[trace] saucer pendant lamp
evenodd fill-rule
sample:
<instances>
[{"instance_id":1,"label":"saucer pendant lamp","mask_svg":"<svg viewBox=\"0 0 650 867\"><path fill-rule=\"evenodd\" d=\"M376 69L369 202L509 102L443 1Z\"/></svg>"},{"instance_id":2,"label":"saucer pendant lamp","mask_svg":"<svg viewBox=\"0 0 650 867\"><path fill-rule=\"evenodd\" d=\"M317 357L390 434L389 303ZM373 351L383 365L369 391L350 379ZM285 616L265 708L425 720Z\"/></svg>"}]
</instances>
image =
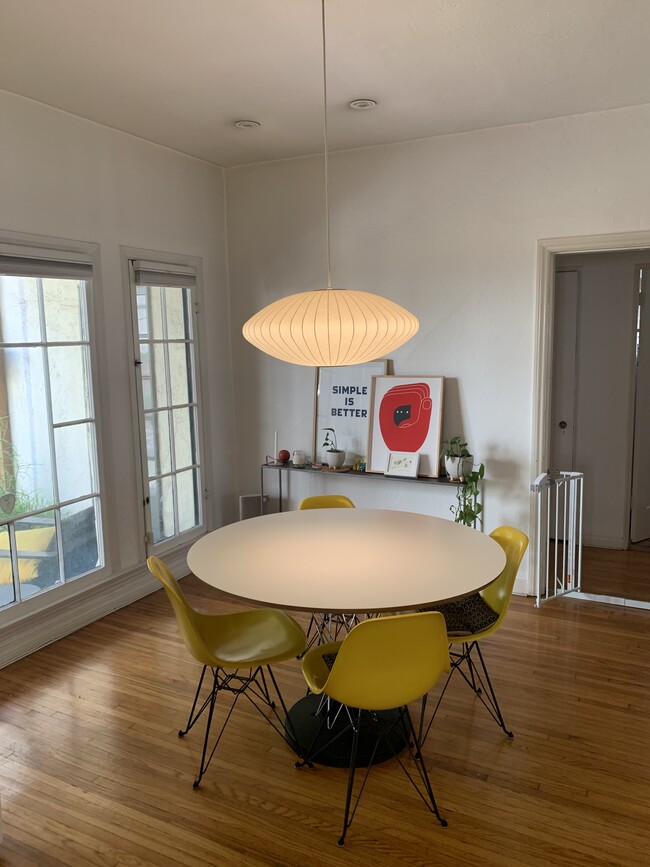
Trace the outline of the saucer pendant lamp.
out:
<instances>
[{"instance_id":1,"label":"saucer pendant lamp","mask_svg":"<svg viewBox=\"0 0 650 867\"><path fill-rule=\"evenodd\" d=\"M361 363L385 356L409 340L418 331L419 323L415 316L391 300L364 291L332 288L331 267L328 186L327 95L325 0L321 0L322 12L325 198L327 261L327 288L290 295L268 305L248 320L243 327L244 338L264 352L281 360L296 364L310 366L341 366Z\"/></svg>"}]
</instances>

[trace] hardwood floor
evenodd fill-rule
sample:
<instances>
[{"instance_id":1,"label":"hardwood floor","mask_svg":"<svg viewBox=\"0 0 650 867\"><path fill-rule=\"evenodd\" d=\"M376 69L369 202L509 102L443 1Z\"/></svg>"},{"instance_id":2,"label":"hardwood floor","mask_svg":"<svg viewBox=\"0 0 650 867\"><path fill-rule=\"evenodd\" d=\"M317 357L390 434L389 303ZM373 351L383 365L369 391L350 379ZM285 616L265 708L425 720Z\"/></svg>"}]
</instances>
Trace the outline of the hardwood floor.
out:
<instances>
[{"instance_id":1,"label":"hardwood floor","mask_svg":"<svg viewBox=\"0 0 650 867\"><path fill-rule=\"evenodd\" d=\"M589 547L583 547L582 582L582 591L586 593L617 597L650 603L650 551L640 545L627 550L619 550Z\"/></svg>"},{"instance_id":2,"label":"hardwood floor","mask_svg":"<svg viewBox=\"0 0 650 867\"><path fill-rule=\"evenodd\" d=\"M248 704L238 706L200 790L192 790L202 732L179 739L176 732L187 716L199 668L181 643L168 601L162 590L0 671L0 790L4 836L1 863L13 867L68 865L154 865L160 867L219 865L314 865L463 865L646 865L650 848L650 612L566 599L535 609L530 599L515 598L504 627L482 645L513 739L507 739L461 680L451 685L424 749L434 789L449 828L442 829L421 803L394 760L374 768L343 850L337 847L347 772L334 768L294 769L292 752ZM211 612L237 608L191 577L183 585L195 605ZM298 663L276 667L287 698L294 701L305 691Z\"/></svg>"}]
</instances>

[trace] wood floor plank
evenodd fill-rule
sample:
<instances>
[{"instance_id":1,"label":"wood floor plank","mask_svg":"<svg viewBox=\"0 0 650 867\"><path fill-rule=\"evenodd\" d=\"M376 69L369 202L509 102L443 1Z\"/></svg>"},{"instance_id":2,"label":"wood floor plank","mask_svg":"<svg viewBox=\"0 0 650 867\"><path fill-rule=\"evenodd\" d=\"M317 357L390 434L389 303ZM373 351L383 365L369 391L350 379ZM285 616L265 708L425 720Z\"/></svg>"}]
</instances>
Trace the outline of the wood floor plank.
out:
<instances>
[{"instance_id":1,"label":"wood floor plank","mask_svg":"<svg viewBox=\"0 0 650 867\"><path fill-rule=\"evenodd\" d=\"M393 759L374 768L344 848L338 849L346 770L320 766L295 770L293 753L248 703L240 701L199 791L191 789L199 758L201 730L179 740L177 731L185 722L200 669L183 646L168 602L162 590L0 671L0 787L4 835L0 863L12 867L115 867L119 865L289 867L334 867L351 864L503 867L556 865L647 865L650 839L647 817L650 812L650 612L564 599L535 610L530 599L515 598L503 628L482 646L513 740L506 738L464 682L451 682L424 748L434 790L449 827L443 830L425 808ZM243 608L189 577L183 585L196 606L211 613ZM298 662L278 665L277 673L289 704L305 694Z\"/></svg>"}]
</instances>

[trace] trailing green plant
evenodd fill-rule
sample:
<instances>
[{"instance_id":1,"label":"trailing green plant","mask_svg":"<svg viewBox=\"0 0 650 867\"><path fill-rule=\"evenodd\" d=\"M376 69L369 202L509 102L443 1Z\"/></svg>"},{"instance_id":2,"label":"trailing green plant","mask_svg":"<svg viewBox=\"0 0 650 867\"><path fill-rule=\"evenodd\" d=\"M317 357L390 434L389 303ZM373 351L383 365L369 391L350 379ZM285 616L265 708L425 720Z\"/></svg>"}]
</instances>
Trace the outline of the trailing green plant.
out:
<instances>
[{"instance_id":1,"label":"trailing green plant","mask_svg":"<svg viewBox=\"0 0 650 867\"><path fill-rule=\"evenodd\" d=\"M342 451L338 448L335 430L334 428L322 428L326 432L324 441L322 447L326 449L331 452L337 452Z\"/></svg>"},{"instance_id":2,"label":"trailing green plant","mask_svg":"<svg viewBox=\"0 0 650 867\"><path fill-rule=\"evenodd\" d=\"M467 448L467 442L462 442L462 436L458 435L442 441L443 443L443 448L441 453L441 457L469 457L470 453Z\"/></svg>"},{"instance_id":3,"label":"trailing green plant","mask_svg":"<svg viewBox=\"0 0 650 867\"><path fill-rule=\"evenodd\" d=\"M461 480L465 483L458 485L456 492L456 503L449 507L454 517L454 521L473 528L476 522L482 526L482 516L483 506L480 502L480 490L479 483L484 477L485 471L484 464L481 463Z\"/></svg>"}]
</instances>

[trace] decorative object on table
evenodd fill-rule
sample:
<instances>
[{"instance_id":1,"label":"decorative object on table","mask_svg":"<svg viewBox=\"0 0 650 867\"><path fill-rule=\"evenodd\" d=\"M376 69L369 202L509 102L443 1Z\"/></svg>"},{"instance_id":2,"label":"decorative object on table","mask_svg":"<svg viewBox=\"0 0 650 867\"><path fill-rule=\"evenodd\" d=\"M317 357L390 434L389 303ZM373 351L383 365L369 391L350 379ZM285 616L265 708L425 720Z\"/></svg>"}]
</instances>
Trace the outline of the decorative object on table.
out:
<instances>
[{"instance_id":1,"label":"decorative object on table","mask_svg":"<svg viewBox=\"0 0 650 867\"><path fill-rule=\"evenodd\" d=\"M323 94L325 239L328 288L294 294L275 301L250 318L243 326L244 338L266 353L287 362L310 366L337 366L363 363L385 355L407 342L419 330L418 320L410 312L387 298L356 290L336 289L332 287L328 187L327 88L327 61L325 15L325 0L321 2Z\"/></svg>"},{"instance_id":2,"label":"decorative object on table","mask_svg":"<svg viewBox=\"0 0 650 867\"><path fill-rule=\"evenodd\" d=\"M489 535L501 545L506 555L506 565L500 575L476 595L495 616L489 616L490 623L474 630L468 635L465 628L456 634L453 619L461 618L463 627L472 626L468 621L468 603L464 600L446 603L440 606L432 606L429 610L442 612L447 622L448 639L450 644L451 673L444 686L423 735L421 743L425 740L447 688L455 671L460 671L463 679L475 692L490 714L508 737L513 738L513 733L506 726L479 645L480 640L492 635L501 625L507 612L519 567L528 546L528 538L523 532L508 526L501 526ZM452 646L462 644L462 650L455 650ZM422 711L424 723L425 706Z\"/></svg>"},{"instance_id":3,"label":"decorative object on table","mask_svg":"<svg viewBox=\"0 0 650 867\"><path fill-rule=\"evenodd\" d=\"M336 433L334 428L324 428L325 436L322 446L325 450L324 459L330 469L338 469L343 466L345 458L345 451L338 448Z\"/></svg>"},{"instance_id":4,"label":"decorative object on table","mask_svg":"<svg viewBox=\"0 0 650 867\"><path fill-rule=\"evenodd\" d=\"M465 475L462 480L464 484L458 486L456 490L456 504L450 505L450 510L454 516L454 521L473 528L477 522L482 525L482 516L483 507L480 501L480 490L479 483L484 478L485 468L483 462L469 472L465 468Z\"/></svg>"},{"instance_id":5,"label":"decorative object on table","mask_svg":"<svg viewBox=\"0 0 650 867\"><path fill-rule=\"evenodd\" d=\"M459 434L448 439L443 440L443 448L440 456L444 459L446 473L451 481L464 480L465 475L471 472L473 464L473 457L467 447L467 442L462 441L462 437Z\"/></svg>"},{"instance_id":6,"label":"decorative object on table","mask_svg":"<svg viewBox=\"0 0 650 867\"><path fill-rule=\"evenodd\" d=\"M277 463L284 464L289 461L291 456L289 450L283 449L277 452Z\"/></svg>"},{"instance_id":7,"label":"decorative object on table","mask_svg":"<svg viewBox=\"0 0 650 867\"><path fill-rule=\"evenodd\" d=\"M436 479L439 474L439 462L444 376L372 376L367 472L384 473L388 462L388 455L393 452L420 452L419 475Z\"/></svg>"},{"instance_id":8,"label":"decorative object on table","mask_svg":"<svg viewBox=\"0 0 650 867\"><path fill-rule=\"evenodd\" d=\"M292 463L295 468L304 468L306 460L306 457L304 452L300 450L294 450L292 457Z\"/></svg>"},{"instance_id":9,"label":"decorative object on table","mask_svg":"<svg viewBox=\"0 0 650 867\"><path fill-rule=\"evenodd\" d=\"M417 478L419 465L419 453L403 453L393 452L389 454L385 475L410 478Z\"/></svg>"},{"instance_id":10,"label":"decorative object on table","mask_svg":"<svg viewBox=\"0 0 650 867\"><path fill-rule=\"evenodd\" d=\"M335 423L339 436L339 441L349 455L366 455L368 445L368 425L372 376L386 374L388 363L385 359L364 364L342 367L319 367L315 372L313 443L313 456L316 461L325 460L320 447L322 430Z\"/></svg>"}]
</instances>

